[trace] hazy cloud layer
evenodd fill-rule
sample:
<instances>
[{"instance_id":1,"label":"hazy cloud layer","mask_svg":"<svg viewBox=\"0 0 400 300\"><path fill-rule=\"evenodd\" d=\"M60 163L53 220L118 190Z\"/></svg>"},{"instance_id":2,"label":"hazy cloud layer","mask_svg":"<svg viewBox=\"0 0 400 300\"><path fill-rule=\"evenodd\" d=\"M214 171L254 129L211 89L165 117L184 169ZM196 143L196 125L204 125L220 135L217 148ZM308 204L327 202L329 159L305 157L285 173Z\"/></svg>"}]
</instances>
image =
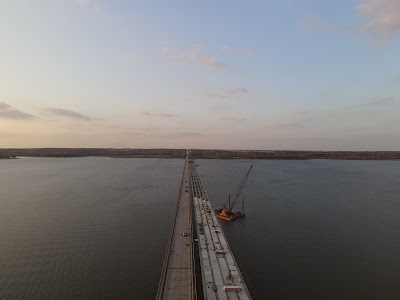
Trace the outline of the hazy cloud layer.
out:
<instances>
[{"instance_id":1,"label":"hazy cloud layer","mask_svg":"<svg viewBox=\"0 0 400 300\"><path fill-rule=\"evenodd\" d=\"M397 99L393 97L384 97L368 102L367 105L375 105L373 106L380 105L391 105L400 103L400 101Z\"/></svg>"},{"instance_id":2,"label":"hazy cloud layer","mask_svg":"<svg viewBox=\"0 0 400 300\"><path fill-rule=\"evenodd\" d=\"M227 54L231 54L230 53L234 52L234 50L231 46L227 45L224 45L221 50L223 50L221 51Z\"/></svg>"},{"instance_id":3,"label":"hazy cloud layer","mask_svg":"<svg viewBox=\"0 0 400 300\"><path fill-rule=\"evenodd\" d=\"M164 47L162 50L163 55L171 61L176 63L191 64L195 64L201 67L206 70L213 71L226 68L226 66L224 62L215 57L208 55L204 53L201 46L194 46L190 49L174 48Z\"/></svg>"},{"instance_id":4,"label":"hazy cloud layer","mask_svg":"<svg viewBox=\"0 0 400 300\"><path fill-rule=\"evenodd\" d=\"M204 94L207 96L213 98L225 99L229 98L229 96L223 93L208 92Z\"/></svg>"},{"instance_id":5,"label":"hazy cloud layer","mask_svg":"<svg viewBox=\"0 0 400 300\"><path fill-rule=\"evenodd\" d=\"M131 63L140 61L139 60L139 56L135 53L131 52L123 56L123 58L125 61Z\"/></svg>"},{"instance_id":6,"label":"hazy cloud layer","mask_svg":"<svg viewBox=\"0 0 400 300\"><path fill-rule=\"evenodd\" d=\"M295 128L303 128L304 126L304 122L299 121L295 121L295 122L288 123L279 125L280 128L290 128L294 129Z\"/></svg>"},{"instance_id":7,"label":"hazy cloud layer","mask_svg":"<svg viewBox=\"0 0 400 300\"><path fill-rule=\"evenodd\" d=\"M90 0L76 0L76 3L81 6L85 6L89 4Z\"/></svg>"},{"instance_id":8,"label":"hazy cloud layer","mask_svg":"<svg viewBox=\"0 0 400 300\"><path fill-rule=\"evenodd\" d=\"M220 112L230 110L232 107L231 103L224 102L226 103L216 103L210 106L209 105L209 110L213 112Z\"/></svg>"},{"instance_id":9,"label":"hazy cloud layer","mask_svg":"<svg viewBox=\"0 0 400 300\"><path fill-rule=\"evenodd\" d=\"M59 116L66 117L78 120L85 121L90 121L93 119L89 117L77 112L60 108L52 108L48 107L50 108L46 108L42 110L47 113L55 116Z\"/></svg>"},{"instance_id":10,"label":"hazy cloud layer","mask_svg":"<svg viewBox=\"0 0 400 300\"><path fill-rule=\"evenodd\" d=\"M230 116L232 117L225 117L221 119L224 121L229 121L233 122L240 123L247 121L247 118L243 117L236 117Z\"/></svg>"},{"instance_id":11,"label":"hazy cloud layer","mask_svg":"<svg viewBox=\"0 0 400 300\"><path fill-rule=\"evenodd\" d=\"M360 103L355 105L351 105L339 107L335 109L324 110L312 113L306 111L297 113L298 117L289 122L278 125L278 127L283 128L289 129L304 128L309 127L310 124L316 121L319 122L325 122L329 119L338 121L341 119L351 116L363 116L363 120L368 120L368 112L373 112L379 108L390 110L394 110L395 107L392 108L392 106L400 104L400 99L393 97L386 96L388 97L375 97L371 98L368 102ZM355 122L354 118L352 122Z\"/></svg>"},{"instance_id":12,"label":"hazy cloud layer","mask_svg":"<svg viewBox=\"0 0 400 300\"><path fill-rule=\"evenodd\" d=\"M147 112L143 112L144 115L149 116L165 118L171 118L179 116L177 114L161 113L162 114Z\"/></svg>"},{"instance_id":13,"label":"hazy cloud layer","mask_svg":"<svg viewBox=\"0 0 400 300\"><path fill-rule=\"evenodd\" d=\"M333 32L341 32L343 33L348 31L351 29L341 27L336 24L331 23L327 21L316 15L307 15L309 16L305 16L300 22L300 25L304 30L312 32L328 31Z\"/></svg>"},{"instance_id":14,"label":"hazy cloud layer","mask_svg":"<svg viewBox=\"0 0 400 300\"><path fill-rule=\"evenodd\" d=\"M102 5L97 1L97 3L90 0L74 0L75 3L80 7L89 9L89 11L93 12L97 17L102 18L106 15Z\"/></svg>"},{"instance_id":15,"label":"hazy cloud layer","mask_svg":"<svg viewBox=\"0 0 400 300\"><path fill-rule=\"evenodd\" d=\"M224 99L237 96L241 96L246 94L250 91L248 89L240 87L233 87L235 88L230 88L225 90L221 92L208 92L205 94L209 97Z\"/></svg>"},{"instance_id":16,"label":"hazy cloud layer","mask_svg":"<svg viewBox=\"0 0 400 300\"><path fill-rule=\"evenodd\" d=\"M244 88L236 87L237 88L232 88L227 90L226 93L233 96L240 95L242 95L248 93L248 89Z\"/></svg>"},{"instance_id":17,"label":"hazy cloud layer","mask_svg":"<svg viewBox=\"0 0 400 300\"><path fill-rule=\"evenodd\" d=\"M29 120L36 119L37 117L33 115L23 112L3 102L0 102L0 118L6 119L23 120Z\"/></svg>"},{"instance_id":18,"label":"hazy cloud layer","mask_svg":"<svg viewBox=\"0 0 400 300\"><path fill-rule=\"evenodd\" d=\"M173 134L177 137L202 137L205 136L201 133L197 132L180 132L175 134Z\"/></svg>"},{"instance_id":19,"label":"hazy cloud layer","mask_svg":"<svg viewBox=\"0 0 400 300\"><path fill-rule=\"evenodd\" d=\"M214 57L204 57L201 62L202 67L208 70L212 70L211 71L225 68L226 67L224 63L216 58Z\"/></svg>"},{"instance_id":20,"label":"hazy cloud layer","mask_svg":"<svg viewBox=\"0 0 400 300\"><path fill-rule=\"evenodd\" d=\"M387 38L400 31L400 0L362 0L360 4L356 7L359 14L367 19L367 23L364 25L364 29L370 31L379 38L383 39Z\"/></svg>"},{"instance_id":21,"label":"hazy cloud layer","mask_svg":"<svg viewBox=\"0 0 400 300\"><path fill-rule=\"evenodd\" d=\"M233 48L233 47L228 45L224 45L221 50L223 53L228 54L239 54L251 56L255 54L253 49L247 48Z\"/></svg>"},{"instance_id":22,"label":"hazy cloud layer","mask_svg":"<svg viewBox=\"0 0 400 300\"><path fill-rule=\"evenodd\" d=\"M150 131L154 131L159 130L159 127L144 127L146 128L142 128L141 130L149 132Z\"/></svg>"},{"instance_id":23,"label":"hazy cloud layer","mask_svg":"<svg viewBox=\"0 0 400 300\"><path fill-rule=\"evenodd\" d=\"M308 31L329 31L343 33L347 34L361 32L359 31L368 32L374 35L377 40L385 40L400 32L400 0L358 0L358 3L355 9L358 14L362 19L362 23L358 27L352 26L348 27L328 22L327 20L322 19L316 15L312 15L306 16L301 20L300 24L302 28Z\"/></svg>"},{"instance_id":24,"label":"hazy cloud layer","mask_svg":"<svg viewBox=\"0 0 400 300\"><path fill-rule=\"evenodd\" d=\"M3 102L0 102L0 109L7 109L11 107L7 104Z\"/></svg>"},{"instance_id":25,"label":"hazy cloud layer","mask_svg":"<svg viewBox=\"0 0 400 300\"><path fill-rule=\"evenodd\" d=\"M188 49L174 48L164 47L162 50L163 54L170 60L173 62L178 63L192 63L196 62L200 60L202 56L201 52L200 47L196 46L191 49L187 50Z\"/></svg>"},{"instance_id":26,"label":"hazy cloud layer","mask_svg":"<svg viewBox=\"0 0 400 300\"><path fill-rule=\"evenodd\" d=\"M279 128L286 129L295 129L304 128L315 120L315 116L311 111L303 110L302 111L298 111L294 113L293 117L285 123L282 123L278 125Z\"/></svg>"}]
</instances>

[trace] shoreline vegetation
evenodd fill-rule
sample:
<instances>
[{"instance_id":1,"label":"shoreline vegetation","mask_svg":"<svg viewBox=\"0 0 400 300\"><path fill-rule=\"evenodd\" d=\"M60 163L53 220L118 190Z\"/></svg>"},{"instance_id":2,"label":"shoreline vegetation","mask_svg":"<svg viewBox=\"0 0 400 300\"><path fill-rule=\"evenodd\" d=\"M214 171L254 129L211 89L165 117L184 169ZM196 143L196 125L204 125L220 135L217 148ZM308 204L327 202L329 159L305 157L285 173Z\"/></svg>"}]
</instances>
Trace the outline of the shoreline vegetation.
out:
<instances>
[{"instance_id":1,"label":"shoreline vegetation","mask_svg":"<svg viewBox=\"0 0 400 300\"><path fill-rule=\"evenodd\" d=\"M16 159L17 157L16 156L8 155L2 155L1 152L2 149L0 149L0 159Z\"/></svg>"},{"instance_id":2,"label":"shoreline vegetation","mask_svg":"<svg viewBox=\"0 0 400 300\"><path fill-rule=\"evenodd\" d=\"M297 151L275 150L209 150L191 149L190 157L194 159L270 159L293 160L324 159L349 160L400 160L400 151ZM186 154L186 149L132 149L126 148L122 149L102 148L4 148L0 150L0 159L14 159L18 157L85 157L89 156L119 158L185 158Z\"/></svg>"}]
</instances>

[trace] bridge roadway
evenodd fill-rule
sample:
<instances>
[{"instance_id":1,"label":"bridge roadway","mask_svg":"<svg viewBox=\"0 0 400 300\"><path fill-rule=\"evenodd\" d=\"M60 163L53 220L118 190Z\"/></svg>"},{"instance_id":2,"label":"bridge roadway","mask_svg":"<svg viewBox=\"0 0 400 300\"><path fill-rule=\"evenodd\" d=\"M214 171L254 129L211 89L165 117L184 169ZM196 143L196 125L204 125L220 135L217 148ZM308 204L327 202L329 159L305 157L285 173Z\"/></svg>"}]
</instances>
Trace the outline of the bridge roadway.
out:
<instances>
[{"instance_id":1,"label":"bridge roadway","mask_svg":"<svg viewBox=\"0 0 400 300\"><path fill-rule=\"evenodd\" d=\"M202 277L204 298L212 300L233 299L247 300L252 299L245 283L220 225L215 214L194 164L191 164L191 183L194 207L195 215L195 221L197 230L200 255L200 264L202 272ZM224 291L224 286L240 286L242 290L237 292L233 291L228 292Z\"/></svg>"},{"instance_id":2,"label":"bridge roadway","mask_svg":"<svg viewBox=\"0 0 400 300\"><path fill-rule=\"evenodd\" d=\"M176 206L167 246L156 299L191 300L197 300L203 293L204 299L211 300L250 300L251 297L220 225L215 214L194 164L186 158L178 200ZM200 287L196 285L196 263L200 265L202 281L202 292L197 293ZM225 291L223 286L240 286L242 291ZM195 251L194 242L196 245L199 250ZM194 225L196 230L192 230ZM197 237L193 235L197 232ZM184 236L185 231L188 235ZM194 214L194 220L191 219Z\"/></svg>"},{"instance_id":3,"label":"bridge roadway","mask_svg":"<svg viewBox=\"0 0 400 300\"><path fill-rule=\"evenodd\" d=\"M157 295L156 299L187 300L191 300L195 298L196 291L193 276L193 240L191 233L191 209L191 196L189 180L189 176L190 172L188 159L186 158L181 184L180 191L168 242L167 243L167 249ZM185 231L189 234L186 236L182 235Z\"/></svg>"}]
</instances>

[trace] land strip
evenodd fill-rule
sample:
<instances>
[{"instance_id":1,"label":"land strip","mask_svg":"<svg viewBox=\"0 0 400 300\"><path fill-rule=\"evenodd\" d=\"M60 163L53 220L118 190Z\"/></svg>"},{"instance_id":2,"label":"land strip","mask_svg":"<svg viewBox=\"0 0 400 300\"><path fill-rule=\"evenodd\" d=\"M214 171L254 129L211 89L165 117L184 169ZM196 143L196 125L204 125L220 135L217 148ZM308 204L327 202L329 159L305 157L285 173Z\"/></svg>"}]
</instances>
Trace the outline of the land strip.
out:
<instances>
[{"instance_id":1,"label":"land strip","mask_svg":"<svg viewBox=\"0 0 400 300\"><path fill-rule=\"evenodd\" d=\"M193 159L269 159L292 160L323 159L350 160L400 160L400 151L303 151L269 150L214 150L192 149L189 156ZM9 148L7 149L0 149L0 158L27 157L85 157L90 156L120 158L186 158L186 149L126 149L98 148Z\"/></svg>"}]
</instances>

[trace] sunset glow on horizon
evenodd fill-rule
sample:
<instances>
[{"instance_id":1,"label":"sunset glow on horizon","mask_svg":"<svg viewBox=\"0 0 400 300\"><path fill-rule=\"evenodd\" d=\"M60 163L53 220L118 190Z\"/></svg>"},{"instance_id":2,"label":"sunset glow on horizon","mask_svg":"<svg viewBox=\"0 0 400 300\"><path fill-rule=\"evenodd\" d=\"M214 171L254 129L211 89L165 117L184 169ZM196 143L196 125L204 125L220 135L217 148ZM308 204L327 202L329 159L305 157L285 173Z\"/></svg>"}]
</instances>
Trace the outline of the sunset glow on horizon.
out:
<instances>
[{"instance_id":1,"label":"sunset glow on horizon","mask_svg":"<svg viewBox=\"0 0 400 300\"><path fill-rule=\"evenodd\" d=\"M0 2L0 148L57 147L256 149L308 150L400 150L400 0L304 1L177 1L16 0Z\"/></svg>"}]
</instances>

